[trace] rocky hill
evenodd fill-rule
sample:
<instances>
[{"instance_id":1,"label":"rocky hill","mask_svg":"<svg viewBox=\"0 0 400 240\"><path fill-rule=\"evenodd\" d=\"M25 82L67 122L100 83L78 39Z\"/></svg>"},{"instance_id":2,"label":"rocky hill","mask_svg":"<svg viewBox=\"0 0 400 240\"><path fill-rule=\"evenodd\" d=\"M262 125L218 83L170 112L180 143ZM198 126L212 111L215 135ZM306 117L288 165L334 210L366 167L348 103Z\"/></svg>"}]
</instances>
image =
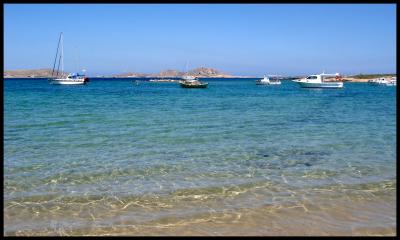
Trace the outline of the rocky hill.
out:
<instances>
[{"instance_id":1,"label":"rocky hill","mask_svg":"<svg viewBox=\"0 0 400 240\"><path fill-rule=\"evenodd\" d=\"M126 72L128 73L123 73L114 75L112 76L120 78L129 77L133 77L140 78L147 77L147 74L134 72Z\"/></svg>"},{"instance_id":2,"label":"rocky hill","mask_svg":"<svg viewBox=\"0 0 400 240\"><path fill-rule=\"evenodd\" d=\"M3 72L3 77L6 78L27 78L25 77L40 78L51 77L52 73L52 70L50 69L35 69L31 70L7 70ZM57 71L56 72L55 70L54 75L57 75ZM59 74L61 73L60 71Z\"/></svg>"},{"instance_id":3,"label":"rocky hill","mask_svg":"<svg viewBox=\"0 0 400 240\"><path fill-rule=\"evenodd\" d=\"M210 78L214 77L218 78L229 77L234 77L234 76L220 72L221 71L211 68L201 67L199 68L194 69L190 71L189 70L189 75L191 75L197 77L205 77Z\"/></svg>"},{"instance_id":4,"label":"rocky hill","mask_svg":"<svg viewBox=\"0 0 400 240\"><path fill-rule=\"evenodd\" d=\"M185 72L174 70L168 69L170 70L165 70L158 73L153 73L149 74L145 73L131 72L123 73L112 75L113 77L122 78L126 77L147 78L180 78L186 74ZM37 78L44 77L51 77L52 69L38 69L34 70L12 70L4 71L3 78L22 78L33 77ZM210 78L214 78L235 77L224 73L216 69L203 67L193 69L188 72L188 74L197 77Z\"/></svg>"},{"instance_id":5,"label":"rocky hill","mask_svg":"<svg viewBox=\"0 0 400 240\"><path fill-rule=\"evenodd\" d=\"M158 77L162 78L169 77L179 78L179 77L183 76L184 72L182 72L175 70L164 70L166 71L162 71L158 73L152 74L151 74L147 77Z\"/></svg>"},{"instance_id":6,"label":"rocky hill","mask_svg":"<svg viewBox=\"0 0 400 240\"><path fill-rule=\"evenodd\" d=\"M175 70L167 69L169 70L165 70L158 73L147 74L143 73L130 72L121 74L117 74L113 76L115 77L138 77L159 78L180 78L186 74L185 72ZM197 77L213 78L214 77L218 78L229 77L234 77L234 76L227 74L221 72L221 71L211 68L201 67L189 71L188 74Z\"/></svg>"}]
</instances>

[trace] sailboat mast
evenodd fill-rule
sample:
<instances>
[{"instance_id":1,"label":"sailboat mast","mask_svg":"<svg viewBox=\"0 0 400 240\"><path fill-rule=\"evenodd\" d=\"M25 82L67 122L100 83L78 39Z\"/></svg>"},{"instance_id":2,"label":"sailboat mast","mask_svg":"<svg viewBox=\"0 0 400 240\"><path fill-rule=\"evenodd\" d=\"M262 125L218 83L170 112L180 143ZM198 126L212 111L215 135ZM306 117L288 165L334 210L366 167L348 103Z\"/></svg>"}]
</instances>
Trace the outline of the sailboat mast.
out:
<instances>
[{"instance_id":1,"label":"sailboat mast","mask_svg":"<svg viewBox=\"0 0 400 240\"><path fill-rule=\"evenodd\" d=\"M61 34L62 34L61 32L57 46L57 49L55 59L53 64L52 75L51 75L53 78L55 67L57 60L58 53L61 39ZM58 73L57 74L58 76Z\"/></svg>"},{"instance_id":2,"label":"sailboat mast","mask_svg":"<svg viewBox=\"0 0 400 240\"><path fill-rule=\"evenodd\" d=\"M75 70L77 73L80 72L79 59L79 52L77 47L75 45L76 54L75 69L77 70Z\"/></svg>"},{"instance_id":3,"label":"sailboat mast","mask_svg":"<svg viewBox=\"0 0 400 240\"><path fill-rule=\"evenodd\" d=\"M61 76L63 75L64 69L64 62L63 47L63 33L61 33L61 38L62 36L61 41L61 57L62 55L61 60Z\"/></svg>"}]
</instances>

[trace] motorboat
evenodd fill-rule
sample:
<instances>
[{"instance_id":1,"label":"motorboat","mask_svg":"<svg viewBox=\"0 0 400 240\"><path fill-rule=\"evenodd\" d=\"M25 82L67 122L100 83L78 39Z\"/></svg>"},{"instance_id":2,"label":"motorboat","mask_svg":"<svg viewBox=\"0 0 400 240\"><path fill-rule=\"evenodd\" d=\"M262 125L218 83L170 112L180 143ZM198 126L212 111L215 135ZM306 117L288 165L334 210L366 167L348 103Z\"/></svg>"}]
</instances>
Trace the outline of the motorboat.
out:
<instances>
[{"instance_id":1,"label":"motorboat","mask_svg":"<svg viewBox=\"0 0 400 240\"><path fill-rule=\"evenodd\" d=\"M386 80L388 79L381 77L383 78L377 78L369 80L368 83L371 85L386 85L390 83L390 80Z\"/></svg>"},{"instance_id":2,"label":"motorboat","mask_svg":"<svg viewBox=\"0 0 400 240\"><path fill-rule=\"evenodd\" d=\"M281 83L281 81L276 77L277 78L272 78L271 76L271 78L267 76L264 76L264 78L257 80L256 81L256 85L280 85Z\"/></svg>"},{"instance_id":3,"label":"motorboat","mask_svg":"<svg viewBox=\"0 0 400 240\"><path fill-rule=\"evenodd\" d=\"M375 86L379 85L384 86L396 86L397 84L397 82L396 77L393 77L389 79L385 78L381 77L383 78L378 78L370 80L367 82L371 85L375 85Z\"/></svg>"},{"instance_id":4,"label":"motorboat","mask_svg":"<svg viewBox=\"0 0 400 240\"><path fill-rule=\"evenodd\" d=\"M310 75L305 78L294 80L291 81L298 83L302 88L328 88L330 89L343 88L343 82L341 77L339 73L331 74L322 73L320 74ZM333 79L331 78L334 77Z\"/></svg>"},{"instance_id":5,"label":"motorboat","mask_svg":"<svg viewBox=\"0 0 400 240\"><path fill-rule=\"evenodd\" d=\"M390 86L396 86L397 84L397 77L393 77L388 81L390 82L387 84L385 85Z\"/></svg>"}]
</instances>

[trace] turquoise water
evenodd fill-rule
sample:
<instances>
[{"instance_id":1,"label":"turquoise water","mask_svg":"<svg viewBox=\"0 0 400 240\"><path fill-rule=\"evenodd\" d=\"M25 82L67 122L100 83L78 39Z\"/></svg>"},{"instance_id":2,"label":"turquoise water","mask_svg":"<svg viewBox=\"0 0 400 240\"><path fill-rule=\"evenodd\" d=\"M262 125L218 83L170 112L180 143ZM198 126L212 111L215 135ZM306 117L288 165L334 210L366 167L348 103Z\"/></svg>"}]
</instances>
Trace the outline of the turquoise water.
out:
<instances>
[{"instance_id":1,"label":"turquoise water","mask_svg":"<svg viewBox=\"0 0 400 240\"><path fill-rule=\"evenodd\" d=\"M43 80L10 79L4 81L4 230L7 235L30 234L104 234L116 227L124 227L124 231L133 231L140 226L169 225L220 214L248 211L269 206L288 207L306 203L318 207L328 202L334 203L344 196L352 203L361 200L366 202L381 201L390 206L372 214L374 219L380 218L380 223L350 215L352 221L330 220L340 230L353 226L395 228L396 218L395 214L396 168L396 87L370 86L364 83L345 83L345 89L301 89L295 82L285 81L279 86L256 86L253 79L208 79L208 89L185 89L174 83L161 83L141 82L137 85L129 79L94 79L85 86L54 86Z\"/></svg>"}]
</instances>

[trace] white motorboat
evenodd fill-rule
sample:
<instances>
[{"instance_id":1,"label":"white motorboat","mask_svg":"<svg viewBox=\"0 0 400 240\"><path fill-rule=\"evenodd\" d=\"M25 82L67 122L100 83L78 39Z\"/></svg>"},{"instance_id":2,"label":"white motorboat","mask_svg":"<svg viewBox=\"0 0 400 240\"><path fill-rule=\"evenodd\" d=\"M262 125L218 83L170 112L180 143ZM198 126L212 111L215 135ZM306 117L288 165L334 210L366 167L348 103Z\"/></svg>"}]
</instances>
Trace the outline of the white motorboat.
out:
<instances>
[{"instance_id":1,"label":"white motorboat","mask_svg":"<svg viewBox=\"0 0 400 240\"><path fill-rule=\"evenodd\" d=\"M371 85L380 86L378 85L385 86L396 86L397 84L397 82L396 77L391 77L393 78L389 79L382 77L383 78L378 78L369 80L368 83Z\"/></svg>"},{"instance_id":2,"label":"white motorboat","mask_svg":"<svg viewBox=\"0 0 400 240\"><path fill-rule=\"evenodd\" d=\"M327 74L323 73L321 74L311 75L305 78L296 80L292 80L292 81L297 83L303 88L327 88L332 89L339 88L343 88L343 82L341 81L341 77L339 73L333 74ZM327 78L331 78L334 77L334 80L329 80L328 82Z\"/></svg>"},{"instance_id":3,"label":"white motorboat","mask_svg":"<svg viewBox=\"0 0 400 240\"><path fill-rule=\"evenodd\" d=\"M266 77L265 75L263 79L256 80L256 84L259 85L280 85L281 83L281 82L277 77L275 78L271 77L271 78L267 76Z\"/></svg>"},{"instance_id":4,"label":"white motorboat","mask_svg":"<svg viewBox=\"0 0 400 240\"><path fill-rule=\"evenodd\" d=\"M385 78L381 77L383 78L378 78L369 80L368 83L371 85L386 85L390 83L390 81Z\"/></svg>"},{"instance_id":5,"label":"white motorboat","mask_svg":"<svg viewBox=\"0 0 400 240\"><path fill-rule=\"evenodd\" d=\"M390 82L387 84L385 85L390 86L396 86L397 84L397 77L393 77L388 81Z\"/></svg>"},{"instance_id":6,"label":"white motorboat","mask_svg":"<svg viewBox=\"0 0 400 240\"><path fill-rule=\"evenodd\" d=\"M84 75L81 75L77 73L71 73L64 77L64 62L63 57L64 59L63 48L63 34L61 31L57 49L56 55L52 71L52 76L49 80L50 85L51 84L58 85L77 85L84 84L88 82L88 78ZM59 69L55 72L55 66L58 59L58 68L60 68L59 67L61 63L61 72L59 72ZM60 55L57 53L61 45L61 50ZM54 75L56 73L55 77Z\"/></svg>"}]
</instances>

